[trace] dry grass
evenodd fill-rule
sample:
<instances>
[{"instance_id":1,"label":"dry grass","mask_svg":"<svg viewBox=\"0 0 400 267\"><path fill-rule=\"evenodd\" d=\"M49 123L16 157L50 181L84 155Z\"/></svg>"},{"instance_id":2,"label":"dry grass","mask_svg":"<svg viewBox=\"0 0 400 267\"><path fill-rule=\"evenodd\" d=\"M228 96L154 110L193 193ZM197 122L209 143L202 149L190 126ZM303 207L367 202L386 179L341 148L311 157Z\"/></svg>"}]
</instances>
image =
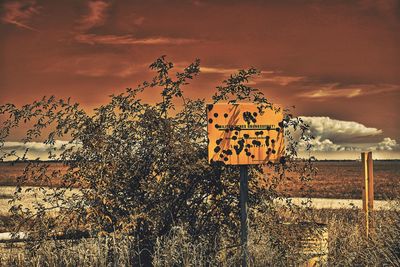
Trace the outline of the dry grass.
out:
<instances>
[{"instance_id":1,"label":"dry grass","mask_svg":"<svg viewBox=\"0 0 400 267\"><path fill-rule=\"evenodd\" d=\"M98 238L82 239L78 241L74 240L54 240L43 243L40 248L33 250L28 245L20 243L16 244L3 244L0 248L0 266L109 266L111 262L115 266L132 266L131 260L135 251L133 247L134 243L129 238L124 238L116 239L111 237L109 238Z\"/></svg>"},{"instance_id":2,"label":"dry grass","mask_svg":"<svg viewBox=\"0 0 400 267\"><path fill-rule=\"evenodd\" d=\"M289 221L316 221L327 224L329 235L329 245L328 266L400 266L400 212L388 211L379 211L374 214L374 227L368 240L365 236L365 231L363 225L363 213L358 210L314 210L301 212ZM134 260L141 251L139 246L134 238L110 236L106 238L85 239L78 241L47 241L34 253L28 249L21 248L12 250L8 249L1 252L1 266L73 266L132 266ZM154 250L152 264L156 266L237 266L240 262L240 248L229 243L223 238L216 240L197 239L193 240L187 233L184 227L177 226L167 235L158 239ZM295 232L291 224L287 225L276 223L275 219L265 214L260 214L252 220L249 243L250 261L250 266L295 266L299 264L300 255L296 235L301 237L304 232ZM282 211L282 217L288 219Z\"/></svg>"}]
</instances>

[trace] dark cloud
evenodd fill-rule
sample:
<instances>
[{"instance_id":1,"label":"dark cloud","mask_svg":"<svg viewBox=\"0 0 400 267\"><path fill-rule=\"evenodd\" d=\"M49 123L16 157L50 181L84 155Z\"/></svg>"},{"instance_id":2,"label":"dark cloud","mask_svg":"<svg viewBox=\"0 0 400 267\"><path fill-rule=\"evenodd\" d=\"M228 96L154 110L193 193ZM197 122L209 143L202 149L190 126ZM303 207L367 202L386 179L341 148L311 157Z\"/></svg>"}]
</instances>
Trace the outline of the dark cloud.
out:
<instances>
[{"instance_id":1,"label":"dark cloud","mask_svg":"<svg viewBox=\"0 0 400 267\"><path fill-rule=\"evenodd\" d=\"M88 13L81 17L78 21L79 29L84 30L84 31L89 30L95 27L101 26L105 24L107 17L107 9L109 8L110 4L104 1L89 1L88 4Z\"/></svg>"},{"instance_id":2,"label":"dark cloud","mask_svg":"<svg viewBox=\"0 0 400 267\"><path fill-rule=\"evenodd\" d=\"M381 94L396 92L399 93L400 91L400 85L386 84L362 84L346 85L344 86L337 83L331 84L325 84L313 85L317 89L305 90L298 95L299 97L314 99L318 100L323 101L329 100L333 98L353 98L363 96Z\"/></svg>"},{"instance_id":3,"label":"dark cloud","mask_svg":"<svg viewBox=\"0 0 400 267\"><path fill-rule=\"evenodd\" d=\"M5 1L2 6L3 12L1 19L2 22L8 24L12 24L18 27L34 31L39 31L34 27L27 25L33 16L39 13L39 8L35 1L22 1L24 2L16 1Z\"/></svg>"},{"instance_id":4,"label":"dark cloud","mask_svg":"<svg viewBox=\"0 0 400 267\"><path fill-rule=\"evenodd\" d=\"M131 35L106 35L84 34L80 34L75 37L75 39L77 42L89 44L94 45L94 44L107 45L182 45L194 43L199 42L199 40L187 38L178 38L160 37L140 38L136 38Z\"/></svg>"}]
</instances>

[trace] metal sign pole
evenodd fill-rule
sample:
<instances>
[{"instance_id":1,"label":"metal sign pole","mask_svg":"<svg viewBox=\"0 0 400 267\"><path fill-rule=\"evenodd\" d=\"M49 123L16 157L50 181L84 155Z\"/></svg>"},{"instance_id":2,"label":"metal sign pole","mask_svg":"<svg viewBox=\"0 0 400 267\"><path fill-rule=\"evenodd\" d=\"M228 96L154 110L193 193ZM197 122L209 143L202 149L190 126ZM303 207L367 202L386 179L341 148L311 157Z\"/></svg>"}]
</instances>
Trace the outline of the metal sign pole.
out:
<instances>
[{"instance_id":1,"label":"metal sign pole","mask_svg":"<svg viewBox=\"0 0 400 267\"><path fill-rule=\"evenodd\" d=\"M222 162L227 165L240 165L240 219L242 266L247 266L249 257L248 246L248 220L247 216L248 194L248 183L249 177L248 171L249 165L257 165L269 162L280 162L284 156L285 152L284 135L284 116L282 110L276 106L270 109L262 109L259 105L252 103L245 103L229 104L231 103L217 104L207 104L207 108L208 156L209 162Z\"/></svg>"},{"instance_id":2,"label":"metal sign pole","mask_svg":"<svg viewBox=\"0 0 400 267\"><path fill-rule=\"evenodd\" d=\"M241 250L242 256L242 266L245 267L247 266L248 250L247 246L248 232L247 206L248 196L248 165L240 165L240 209L241 231L241 244L242 252Z\"/></svg>"}]
</instances>

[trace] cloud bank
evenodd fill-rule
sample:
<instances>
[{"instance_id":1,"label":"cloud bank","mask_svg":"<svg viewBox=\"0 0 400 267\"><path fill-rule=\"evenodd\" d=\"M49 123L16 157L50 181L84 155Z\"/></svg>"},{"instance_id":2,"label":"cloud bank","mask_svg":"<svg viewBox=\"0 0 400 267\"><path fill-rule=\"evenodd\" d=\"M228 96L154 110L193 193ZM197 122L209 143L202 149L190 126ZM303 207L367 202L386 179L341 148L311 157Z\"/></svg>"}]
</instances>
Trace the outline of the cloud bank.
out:
<instances>
[{"instance_id":1,"label":"cloud bank","mask_svg":"<svg viewBox=\"0 0 400 267\"><path fill-rule=\"evenodd\" d=\"M333 119L329 117L305 117L301 117L306 123L310 125L310 130L312 135L316 137L320 137L321 140L329 139L330 140L341 143L346 142L353 142L362 137L370 137L382 135L383 131L379 129L371 127L367 127L360 123L352 121L346 121Z\"/></svg>"},{"instance_id":2,"label":"cloud bank","mask_svg":"<svg viewBox=\"0 0 400 267\"><path fill-rule=\"evenodd\" d=\"M386 137L379 142L372 142L377 138L378 138L383 134L382 130L375 128L366 126L360 123L352 121L346 121L338 120L327 117L301 117L310 127L309 133L315 137L310 143L312 146L310 151L325 152L354 151L395 151L400 150L400 147L396 140ZM305 150L306 146L305 142L300 144L301 150Z\"/></svg>"},{"instance_id":3,"label":"cloud bank","mask_svg":"<svg viewBox=\"0 0 400 267\"><path fill-rule=\"evenodd\" d=\"M398 143L396 142L397 141L388 137L386 137L379 143L375 147L371 147L371 150L385 151L392 151L400 148Z\"/></svg>"}]
</instances>

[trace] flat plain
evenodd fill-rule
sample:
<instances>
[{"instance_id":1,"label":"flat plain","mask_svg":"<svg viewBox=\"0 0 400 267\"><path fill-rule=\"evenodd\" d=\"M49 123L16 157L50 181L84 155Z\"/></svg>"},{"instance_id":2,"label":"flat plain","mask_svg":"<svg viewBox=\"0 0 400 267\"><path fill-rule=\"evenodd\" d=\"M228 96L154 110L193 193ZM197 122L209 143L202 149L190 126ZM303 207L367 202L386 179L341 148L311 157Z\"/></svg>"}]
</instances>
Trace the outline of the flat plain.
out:
<instances>
[{"instance_id":1,"label":"flat plain","mask_svg":"<svg viewBox=\"0 0 400 267\"><path fill-rule=\"evenodd\" d=\"M285 193L285 195L292 197L332 198L341 199L361 199L364 180L364 176L362 163L358 161L319 161L314 163L318 171L314 179L302 183L295 179L290 181L286 181L279 186L278 190ZM375 199L383 200L386 199L397 199L400 195L400 160L378 161L377 159L374 163L374 191Z\"/></svg>"},{"instance_id":2,"label":"flat plain","mask_svg":"<svg viewBox=\"0 0 400 267\"><path fill-rule=\"evenodd\" d=\"M335 198L342 199L360 199L362 195L363 177L363 167L361 162L357 161L318 161L313 164L318 170L316 177L310 181L305 182L301 182L296 179L286 180L278 187L279 191L290 197ZM400 160L380 161L376 160L374 163L374 183L375 199L393 199L400 197ZM17 178L21 174L26 165L23 163L12 164L3 162L0 165L0 198L6 198L5 191L1 189L4 186L16 186ZM65 166L60 163L49 163L49 171L60 170L65 170ZM37 186L37 184L32 180L25 184L27 186ZM55 185L59 181L54 181ZM10 194L8 187L7 193Z\"/></svg>"}]
</instances>

